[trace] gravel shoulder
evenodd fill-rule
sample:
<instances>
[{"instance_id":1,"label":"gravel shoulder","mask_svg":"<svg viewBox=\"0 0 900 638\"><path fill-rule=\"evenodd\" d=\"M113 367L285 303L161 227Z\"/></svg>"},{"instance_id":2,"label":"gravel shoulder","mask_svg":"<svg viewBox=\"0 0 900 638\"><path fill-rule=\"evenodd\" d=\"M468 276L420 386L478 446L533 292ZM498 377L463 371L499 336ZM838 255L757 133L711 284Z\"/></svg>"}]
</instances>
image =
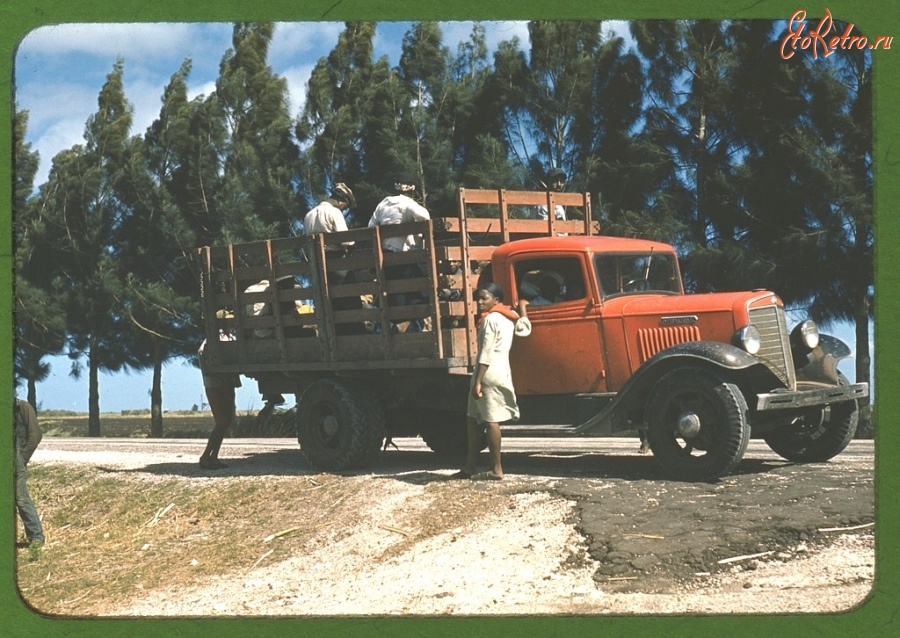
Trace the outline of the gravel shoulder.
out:
<instances>
[{"instance_id":1,"label":"gravel shoulder","mask_svg":"<svg viewBox=\"0 0 900 638\"><path fill-rule=\"evenodd\" d=\"M803 543L757 557L740 558L711 573L697 571L690 580L653 578L653 586L642 587L641 574L597 578L603 568L581 526L578 501L555 489L560 476L513 472L504 482L448 481L452 469L434 466L411 470L408 465L376 473L329 477L343 482L350 496L339 504L322 502L321 510L297 513L304 522L324 520L287 559L275 561L266 552L286 537L262 541L246 567L220 574L214 582L137 590L115 605L90 608L90 616L220 616L447 615L829 613L843 612L863 603L874 583L875 555L871 525L830 535L827 543ZM307 481L312 470L294 465L292 473L272 466L252 450L229 450L231 466L222 473L201 472L193 466L199 448L177 451L150 446L104 451L63 450L42 445L33 462L99 467L106 472L124 470L122 480L135 487L165 478L194 483L271 481L270 469L282 480ZM603 491L605 482L594 475L591 490ZM628 583L627 592L613 585Z\"/></svg>"}]
</instances>

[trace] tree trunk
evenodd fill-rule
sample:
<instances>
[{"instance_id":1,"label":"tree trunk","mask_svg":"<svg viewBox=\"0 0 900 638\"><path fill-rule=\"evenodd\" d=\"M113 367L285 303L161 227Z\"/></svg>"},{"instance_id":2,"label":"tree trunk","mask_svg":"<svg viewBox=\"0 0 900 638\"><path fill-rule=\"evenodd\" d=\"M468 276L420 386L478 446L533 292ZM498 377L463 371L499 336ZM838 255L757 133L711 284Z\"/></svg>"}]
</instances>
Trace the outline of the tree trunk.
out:
<instances>
[{"instance_id":1,"label":"tree trunk","mask_svg":"<svg viewBox=\"0 0 900 638\"><path fill-rule=\"evenodd\" d=\"M869 305L870 301L867 291L863 289L856 304L855 320L856 336L856 382L868 382L871 391L871 380L870 376L871 364L871 354L869 348L870 337L869 330ZM869 399L862 402L860 406L859 421L857 432L857 438L872 438L874 434L874 424L872 420L871 395Z\"/></svg>"},{"instance_id":2,"label":"tree trunk","mask_svg":"<svg viewBox=\"0 0 900 638\"><path fill-rule=\"evenodd\" d=\"M30 405L37 411L36 384L33 376L29 376L27 380L27 400Z\"/></svg>"},{"instance_id":3,"label":"tree trunk","mask_svg":"<svg viewBox=\"0 0 900 638\"><path fill-rule=\"evenodd\" d=\"M88 436L95 437L101 436L100 420L99 389L99 365L94 356L94 350L92 347L91 352L88 358L89 362L89 408L88 431Z\"/></svg>"},{"instance_id":4,"label":"tree trunk","mask_svg":"<svg viewBox=\"0 0 900 638\"><path fill-rule=\"evenodd\" d=\"M162 364L162 353L159 344L155 342L154 347L153 375L151 393L151 424L150 429L152 438L162 438L163 432L162 397L161 386Z\"/></svg>"}]
</instances>

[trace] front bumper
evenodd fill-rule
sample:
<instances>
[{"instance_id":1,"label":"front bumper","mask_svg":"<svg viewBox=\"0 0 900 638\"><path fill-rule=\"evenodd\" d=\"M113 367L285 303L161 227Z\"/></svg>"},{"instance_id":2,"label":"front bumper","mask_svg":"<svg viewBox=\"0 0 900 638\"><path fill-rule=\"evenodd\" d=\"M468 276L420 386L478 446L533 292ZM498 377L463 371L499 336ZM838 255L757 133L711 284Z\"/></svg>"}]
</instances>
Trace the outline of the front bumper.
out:
<instances>
[{"instance_id":1,"label":"front bumper","mask_svg":"<svg viewBox=\"0 0 900 638\"><path fill-rule=\"evenodd\" d=\"M807 407L861 399L868 396L868 383L858 383L850 385L834 385L811 387L794 391L785 390L780 392L765 393L757 395L756 411L765 411Z\"/></svg>"}]
</instances>

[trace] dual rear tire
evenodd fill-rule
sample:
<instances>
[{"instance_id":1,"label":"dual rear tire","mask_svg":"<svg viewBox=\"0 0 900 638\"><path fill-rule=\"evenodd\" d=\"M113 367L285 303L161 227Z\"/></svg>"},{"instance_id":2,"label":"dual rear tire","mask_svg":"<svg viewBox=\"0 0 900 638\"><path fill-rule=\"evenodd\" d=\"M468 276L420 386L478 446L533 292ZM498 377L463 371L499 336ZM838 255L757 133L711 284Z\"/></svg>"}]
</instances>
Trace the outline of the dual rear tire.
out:
<instances>
[{"instance_id":1,"label":"dual rear tire","mask_svg":"<svg viewBox=\"0 0 900 638\"><path fill-rule=\"evenodd\" d=\"M375 463L379 458L386 435L383 409L377 399L364 387L331 379L321 379L308 386L298 399L297 410L297 434L301 448L314 468L325 471L339 471L364 468Z\"/></svg>"}]
</instances>

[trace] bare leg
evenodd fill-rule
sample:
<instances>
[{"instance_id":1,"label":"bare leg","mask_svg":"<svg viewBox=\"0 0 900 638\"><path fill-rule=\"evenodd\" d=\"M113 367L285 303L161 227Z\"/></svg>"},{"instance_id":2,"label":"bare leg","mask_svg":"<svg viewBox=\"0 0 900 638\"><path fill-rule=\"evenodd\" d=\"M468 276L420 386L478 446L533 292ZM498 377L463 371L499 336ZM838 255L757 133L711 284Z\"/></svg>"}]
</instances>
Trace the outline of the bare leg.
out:
<instances>
[{"instance_id":1,"label":"bare leg","mask_svg":"<svg viewBox=\"0 0 900 638\"><path fill-rule=\"evenodd\" d=\"M502 437L499 423L491 422L487 422L487 437L491 469L489 473L494 478L500 478L504 475L501 463L501 441Z\"/></svg>"},{"instance_id":2,"label":"bare leg","mask_svg":"<svg viewBox=\"0 0 900 638\"><path fill-rule=\"evenodd\" d=\"M467 462L462 471L470 476L474 474L477 463L478 456L480 452L480 439L481 431L478 423L473 417L467 417L467 441L468 445L467 452Z\"/></svg>"},{"instance_id":3,"label":"bare leg","mask_svg":"<svg viewBox=\"0 0 900 638\"><path fill-rule=\"evenodd\" d=\"M235 409L235 394L234 387L229 386L211 387L206 388L207 399L212 412L215 424L214 428L210 435L206 448L199 460L200 467L204 469L219 469L227 466L217 459L220 447L225 435L232 423Z\"/></svg>"}]
</instances>

